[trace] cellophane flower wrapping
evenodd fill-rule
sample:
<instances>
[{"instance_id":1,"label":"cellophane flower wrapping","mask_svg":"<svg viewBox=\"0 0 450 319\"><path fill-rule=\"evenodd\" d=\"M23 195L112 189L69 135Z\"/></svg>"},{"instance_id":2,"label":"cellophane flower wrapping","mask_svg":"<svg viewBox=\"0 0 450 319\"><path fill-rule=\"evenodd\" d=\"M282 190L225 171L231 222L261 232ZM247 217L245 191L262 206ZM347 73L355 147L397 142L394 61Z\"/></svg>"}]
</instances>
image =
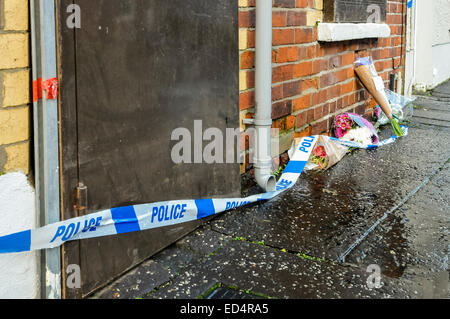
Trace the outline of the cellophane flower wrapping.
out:
<instances>
[{"instance_id":1,"label":"cellophane flower wrapping","mask_svg":"<svg viewBox=\"0 0 450 319\"><path fill-rule=\"evenodd\" d=\"M374 125L362 116L354 113L346 112L336 116L334 123L334 132L336 137L342 140L347 141L352 141L360 144L364 146L372 145L376 145L379 143L379 139L376 128L375 129Z\"/></svg>"},{"instance_id":2,"label":"cellophane flower wrapping","mask_svg":"<svg viewBox=\"0 0 450 319\"><path fill-rule=\"evenodd\" d=\"M324 135L320 135L311 155L305 167L305 170L326 170L333 166L341 160L345 155L348 151L348 147L343 145L338 142L334 141L329 137Z\"/></svg>"},{"instance_id":3,"label":"cellophane flower wrapping","mask_svg":"<svg viewBox=\"0 0 450 319\"><path fill-rule=\"evenodd\" d=\"M409 98L398 94L390 90L385 89L386 94L392 108L392 113L401 121L407 121L411 119L413 115L413 103L416 98ZM385 114L381 109L378 104L375 111L375 115L377 119L377 126L385 125L389 123L389 120Z\"/></svg>"}]
</instances>

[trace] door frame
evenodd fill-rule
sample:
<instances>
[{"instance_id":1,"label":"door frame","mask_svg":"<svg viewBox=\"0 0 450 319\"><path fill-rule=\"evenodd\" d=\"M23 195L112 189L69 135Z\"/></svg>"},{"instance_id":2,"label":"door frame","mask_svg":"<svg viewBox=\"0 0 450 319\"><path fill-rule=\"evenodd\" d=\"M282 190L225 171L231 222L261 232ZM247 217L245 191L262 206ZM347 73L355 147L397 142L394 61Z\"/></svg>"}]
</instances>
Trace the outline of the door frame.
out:
<instances>
[{"instance_id":1,"label":"door frame","mask_svg":"<svg viewBox=\"0 0 450 319\"><path fill-rule=\"evenodd\" d=\"M407 11L406 34L406 41L405 64L405 77L404 94L411 98L414 87L415 82L416 64L416 33L417 5L417 1L409 0L407 2Z\"/></svg>"},{"instance_id":2,"label":"door frame","mask_svg":"<svg viewBox=\"0 0 450 319\"><path fill-rule=\"evenodd\" d=\"M33 84L38 83L38 79L46 80L56 78L59 87L65 90L58 90L57 98L53 99L41 98L33 102L36 197L36 211L39 227L68 219L78 217L80 213L76 206L76 187L79 181L78 136L76 62L76 29L66 24L66 20L72 14L67 9L69 5L76 3L76 0L30 0L32 63L32 76ZM71 265L80 265L81 261L80 246L79 241L70 241L57 248L43 250L38 253L40 260L41 298L82 298L82 289L70 289L66 284L66 275ZM236 32L236 53L238 42Z\"/></svg>"},{"instance_id":3,"label":"door frame","mask_svg":"<svg viewBox=\"0 0 450 319\"><path fill-rule=\"evenodd\" d=\"M33 110L35 174L36 208L37 225L42 226L60 221L60 176L59 145L59 124L58 99L37 98L38 79L44 80L57 78L56 24L55 13L55 2L51 0L30 0L31 49L33 92ZM48 299L61 299L61 253L60 248L44 249L38 253L40 278L40 297Z\"/></svg>"}]
</instances>

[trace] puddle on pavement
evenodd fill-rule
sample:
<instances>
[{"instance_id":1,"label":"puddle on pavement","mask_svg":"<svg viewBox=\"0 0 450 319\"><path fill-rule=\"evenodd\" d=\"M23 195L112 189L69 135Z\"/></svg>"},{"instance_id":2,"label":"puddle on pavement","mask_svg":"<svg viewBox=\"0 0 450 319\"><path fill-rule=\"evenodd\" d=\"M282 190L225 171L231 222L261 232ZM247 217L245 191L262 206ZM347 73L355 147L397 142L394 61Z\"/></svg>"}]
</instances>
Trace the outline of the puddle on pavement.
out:
<instances>
[{"instance_id":1,"label":"puddle on pavement","mask_svg":"<svg viewBox=\"0 0 450 319\"><path fill-rule=\"evenodd\" d=\"M240 236L257 241L264 240L266 244L291 251L297 251L312 256L329 260L336 260L381 217L410 193L441 164L445 156L440 149L442 139L448 138L450 134L442 131L415 128L410 131L408 136L378 150L357 150L348 155L331 169L324 172L304 172L294 187L273 200L248 207L243 207L235 211L229 212L213 222L213 228L221 232L235 236ZM385 275L392 277L401 276L404 270L405 258L397 250L401 251L407 237L405 228L400 219L397 225L391 225L392 229L384 235L391 249L382 249L378 253L386 256L387 260ZM427 145L427 156L418 156L420 145ZM383 139L391 136L393 130L386 129L380 134ZM392 249L397 255L389 254Z\"/></svg>"}]
</instances>

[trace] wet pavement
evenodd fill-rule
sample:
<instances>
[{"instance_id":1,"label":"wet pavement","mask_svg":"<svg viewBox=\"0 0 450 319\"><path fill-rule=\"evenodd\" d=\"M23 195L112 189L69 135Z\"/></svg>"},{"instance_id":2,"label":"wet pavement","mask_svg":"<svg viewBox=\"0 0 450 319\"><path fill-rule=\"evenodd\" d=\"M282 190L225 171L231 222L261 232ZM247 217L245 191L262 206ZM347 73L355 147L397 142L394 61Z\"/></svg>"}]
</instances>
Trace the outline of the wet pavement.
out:
<instances>
[{"instance_id":1,"label":"wet pavement","mask_svg":"<svg viewBox=\"0 0 450 319\"><path fill-rule=\"evenodd\" d=\"M344 157L342 161L326 172L304 173L293 188L270 201L236 209L219 215L192 233L140 265L91 297L100 298L204 298L221 289L236 291L237 295L262 298L449 298L450 212L450 146L450 81L434 90L432 96L421 96L416 101L415 114L409 124L409 135L392 144L376 150L356 150ZM381 270L381 287L368 288L369 265L374 265ZM393 133L387 126L382 132L385 138Z\"/></svg>"}]
</instances>

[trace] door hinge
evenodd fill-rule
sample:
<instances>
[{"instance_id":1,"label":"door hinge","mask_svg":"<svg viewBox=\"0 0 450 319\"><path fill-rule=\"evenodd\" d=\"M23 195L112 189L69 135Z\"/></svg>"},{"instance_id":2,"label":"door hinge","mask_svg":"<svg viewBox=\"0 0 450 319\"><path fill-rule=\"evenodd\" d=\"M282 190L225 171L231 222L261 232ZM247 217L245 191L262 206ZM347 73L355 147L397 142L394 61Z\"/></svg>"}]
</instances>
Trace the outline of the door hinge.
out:
<instances>
[{"instance_id":1,"label":"door hinge","mask_svg":"<svg viewBox=\"0 0 450 319\"><path fill-rule=\"evenodd\" d=\"M85 214L87 210L87 186L80 182L76 188L76 193L75 204L74 206L76 211L80 214Z\"/></svg>"}]
</instances>

